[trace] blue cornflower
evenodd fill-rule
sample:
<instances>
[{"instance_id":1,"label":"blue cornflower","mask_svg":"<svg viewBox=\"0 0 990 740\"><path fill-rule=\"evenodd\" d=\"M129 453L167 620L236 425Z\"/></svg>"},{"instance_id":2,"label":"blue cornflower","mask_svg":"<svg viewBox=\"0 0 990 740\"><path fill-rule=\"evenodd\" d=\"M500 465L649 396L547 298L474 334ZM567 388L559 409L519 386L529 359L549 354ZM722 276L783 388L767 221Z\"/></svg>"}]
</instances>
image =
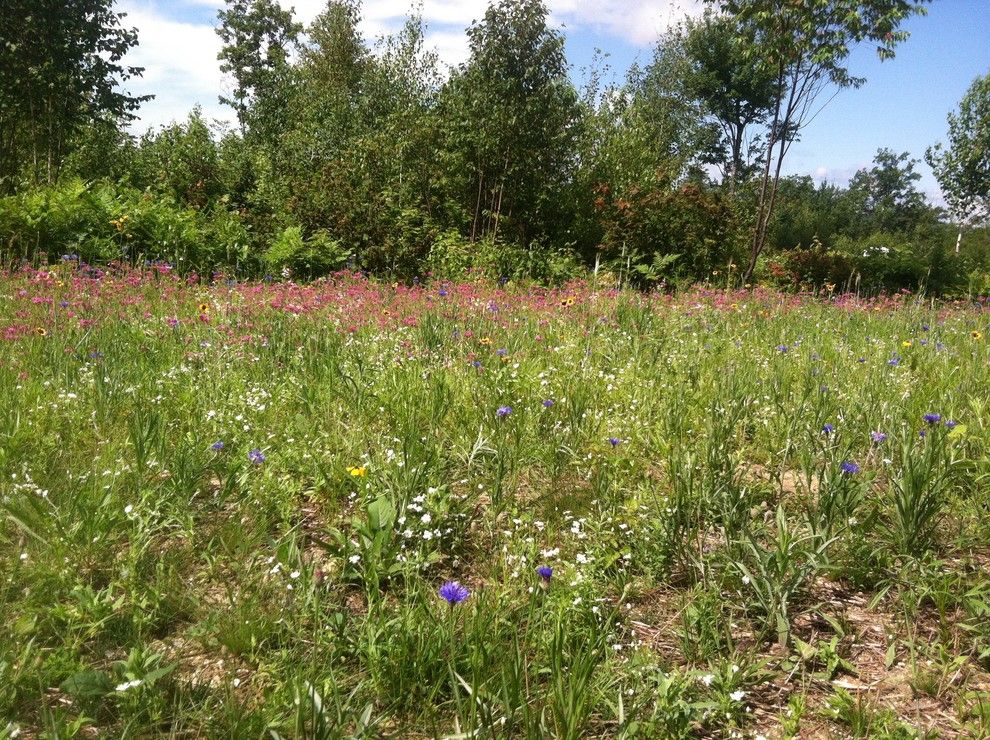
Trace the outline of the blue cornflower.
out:
<instances>
[{"instance_id":1,"label":"blue cornflower","mask_svg":"<svg viewBox=\"0 0 990 740\"><path fill-rule=\"evenodd\" d=\"M786 353L789 349L788 345L785 345L781 344L776 347L776 350L781 353Z\"/></svg>"},{"instance_id":2,"label":"blue cornflower","mask_svg":"<svg viewBox=\"0 0 990 740\"><path fill-rule=\"evenodd\" d=\"M613 448L618 446L621 443L621 439L614 437L610 437L609 436L608 441L611 445Z\"/></svg>"},{"instance_id":3,"label":"blue cornflower","mask_svg":"<svg viewBox=\"0 0 990 740\"><path fill-rule=\"evenodd\" d=\"M841 472L846 475L852 475L856 474L860 472L860 466L854 462L850 461L843 461L840 466Z\"/></svg>"},{"instance_id":4,"label":"blue cornflower","mask_svg":"<svg viewBox=\"0 0 990 740\"><path fill-rule=\"evenodd\" d=\"M508 350L504 348L500 348L496 350L496 354L501 357L505 357L508 353Z\"/></svg>"},{"instance_id":5,"label":"blue cornflower","mask_svg":"<svg viewBox=\"0 0 990 740\"><path fill-rule=\"evenodd\" d=\"M864 357L859 357L857 360L857 362L861 364L866 362L866 358Z\"/></svg>"},{"instance_id":6,"label":"blue cornflower","mask_svg":"<svg viewBox=\"0 0 990 740\"><path fill-rule=\"evenodd\" d=\"M922 324L922 331L928 332L930 330L930 326L927 324Z\"/></svg>"},{"instance_id":7,"label":"blue cornflower","mask_svg":"<svg viewBox=\"0 0 990 740\"><path fill-rule=\"evenodd\" d=\"M957 426L958 426L958 422L954 420L950 419L945 421L945 427L951 430Z\"/></svg>"},{"instance_id":8,"label":"blue cornflower","mask_svg":"<svg viewBox=\"0 0 990 740\"><path fill-rule=\"evenodd\" d=\"M248 454L248 459L257 466L265 462L266 458L260 449L255 448L251 450Z\"/></svg>"},{"instance_id":9,"label":"blue cornflower","mask_svg":"<svg viewBox=\"0 0 990 740\"><path fill-rule=\"evenodd\" d=\"M901 360L900 356L895 354L891 358L891 359L886 362L890 366L896 367L900 365Z\"/></svg>"},{"instance_id":10,"label":"blue cornflower","mask_svg":"<svg viewBox=\"0 0 990 740\"><path fill-rule=\"evenodd\" d=\"M438 295L441 297L445 297L449 294L446 288L440 288L439 292L438 290Z\"/></svg>"},{"instance_id":11,"label":"blue cornflower","mask_svg":"<svg viewBox=\"0 0 990 740\"><path fill-rule=\"evenodd\" d=\"M465 600L470 596L470 592L468 588L464 586L458 581L448 581L439 588L439 593L440 597L447 601L451 607Z\"/></svg>"},{"instance_id":12,"label":"blue cornflower","mask_svg":"<svg viewBox=\"0 0 990 740\"><path fill-rule=\"evenodd\" d=\"M471 364L474 368L479 369L482 367L482 363L478 360L475 360L471 362Z\"/></svg>"},{"instance_id":13,"label":"blue cornflower","mask_svg":"<svg viewBox=\"0 0 990 740\"><path fill-rule=\"evenodd\" d=\"M555 405L554 404L555 402L551 399L547 399L542 402L543 407L546 408L550 408Z\"/></svg>"},{"instance_id":14,"label":"blue cornflower","mask_svg":"<svg viewBox=\"0 0 990 740\"><path fill-rule=\"evenodd\" d=\"M830 423L825 423L822 428L822 433L827 436L831 435L834 431L834 425Z\"/></svg>"},{"instance_id":15,"label":"blue cornflower","mask_svg":"<svg viewBox=\"0 0 990 740\"><path fill-rule=\"evenodd\" d=\"M536 571L540 578L546 581L550 581L552 577L553 571L552 567L546 565L542 565L538 567L537 566Z\"/></svg>"},{"instance_id":16,"label":"blue cornflower","mask_svg":"<svg viewBox=\"0 0 990 740\"><path fill-rule=\"evenodd\" d=\"M511 406L502 406L497 409L497 415L499 418L503 418L511 414L513 410Z\"/></svg>"},{"instance_id":17,"label":"blue cornflower","mask_svg":"<svg viewBox=\"0 0 990 740\"><path fill-rule=\"evenodd\" d=\"M887 434L880 431L874 431L870 434L872 442L879 444L884 442L887 438Z\"/></svg>"},{"instance_id":18,"label":"blue cornflower","mask_svg":"<svg viewBox=\"0 0 990 740\"><path fill-rule=\"evenodd\" d=\"M219 451L224 449L225 445L222 440L217 440L211 445L211 449L215 451Z\"/></svg>"},{"instance_id":19,"label":"blue cornflower","mask_svg":"<svg viewBox=\"0 0 990 740\"><path fill-rule=\"evenodd\" d=\"M923 421L930 425L934 425L938 424L941 420L941 415L936 413L928 413L923 416Z\"/></svg>"}]
</instances>

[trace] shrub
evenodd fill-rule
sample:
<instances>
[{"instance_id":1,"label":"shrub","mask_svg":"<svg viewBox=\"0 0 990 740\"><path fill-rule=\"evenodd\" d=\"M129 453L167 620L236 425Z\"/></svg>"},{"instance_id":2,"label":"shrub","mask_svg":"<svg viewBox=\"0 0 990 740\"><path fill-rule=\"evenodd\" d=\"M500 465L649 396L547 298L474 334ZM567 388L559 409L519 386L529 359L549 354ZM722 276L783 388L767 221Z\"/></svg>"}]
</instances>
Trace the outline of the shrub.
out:
<instances>
[{"instance_id":1,"label":"shrub","mask_svg":"<svg viewBox=\"0 0 990 740\"><path fill-rule=\"evenodd\" d=\"M0 231L4 240L0 248L5 259L36 259L44 255L75 254L84 262L99 263L115 260L136 263L144 260L169 262L182 272L208 272L222 264L252 269L248 231L237 214L219 205L206 211L180 206L171 198L105 182L86 183L77 179L69 179L53 187L41 188L0 199Z\"/></svg>"},{"instance_id":2,"label":"shrub","mask_svg":"<svg viewBox=\"0 0 990 740\"><path fill-rule=\"evenodd\" d=\"M288 226L275 239L264 256L264 262L270 268L278 271L289 270L292 275L304 278L311 278L327 274L343 267L351 254L336 240L331 238L327 231L320 230L304 240L300 226Z\"/></svg>"}]
</instances>

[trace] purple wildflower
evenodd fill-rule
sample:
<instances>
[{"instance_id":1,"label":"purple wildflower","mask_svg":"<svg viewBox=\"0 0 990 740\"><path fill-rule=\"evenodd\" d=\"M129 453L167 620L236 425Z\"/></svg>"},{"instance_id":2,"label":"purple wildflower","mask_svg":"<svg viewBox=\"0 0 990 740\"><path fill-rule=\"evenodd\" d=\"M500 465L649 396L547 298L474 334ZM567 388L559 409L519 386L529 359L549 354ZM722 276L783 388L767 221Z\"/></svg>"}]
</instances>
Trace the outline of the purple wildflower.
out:
<instances>
[{"instance_id":1,"label":"purple wildflower","mask_svg":"<svg viewBox=\"0 0 990 740\"><path fill-rule=\"evenodd\" d=\"M447 601L451 607L465 600L470 596L470 592L468 588L464 586L458 581L448 581L439 588L439 593L440 597Z\"/></svg>"},{"instance_id":2,"label":"purple wildflower","mask_svg":"<svg viewBox=\"0 0 990 740\"><path fill-rule=\"evenodd\" d=\"M930 425L935 425L941 422L941 415L936 413L928 413L923 416L923 421Z\"/></svg>"},{"instance_id":3,"label":"purple wildflower","mask_svg":"<svg viewBox=\"0 0 990 740\"><path fill-rule=\"evenodd\" d=\"M614 437L610 437L609 436L608 441L611 445L613 448L618 446L621 442L622 441L618 438Z\"/></svg>"},{"instance_id":4,"label":"purple wildflower","mask_svg":"<svg viewBox=\"0 0 990 740\"><path fill-rule=\"evenodd\" d=\"M500 348L496 350L496 354L501 357L503 357L507 356L508 352L508 350L503 348Z\"/></svg>"},{"instance_id":5,"label":"purple wildflower","mask_svg":"<svg viewBox=\"0 0 990 740\"><path fill-rule=\"evenodd\" d=\"M552 577L553 571L552 567L546 565L542 565L538 567L537 566L536 571L540 578L548 582Z\"/></svg>"},{"instance_id":6,"label":"purple wildflower","mask_svg":"<svg viewBox=\"0 0 990 740\"><path fill-rule=\"evenodd\" d=\"M828 436L834 433L834 425L830 423L825 423L822 428L822 434Z\"/></svg>"},{"instance_id":7,"label":"purple wildflower","mask_svg":"<svg viewBox=\"0 0 990 740\"><path fill-rule=\"evenodd\" d=\"M900 356L895 354L887 361L887 365L895 367L899 366L901 360Z\"/></svg>"},{"instance_id":8,"label":"purple wildflower","mask_svg":"<svg viewBox=\"0 0 990 740\"><path fill-rule=\"evenodd\" d=\"M217 440L211 445L211 449L215 451L219 451L223 450L225 445L222 440Z\"/></svg>"},{"instance_id":9,"label":"purple wildflower","mask_svg":"<svg viewBox=\"0 0 990 740\"><path fill-rule=\"evenodd\" d=\"M854 462L850 461L843 461L840 466L841 472L846 475L854 475L860 472L860 466Z\"/></svg>"},{"instance_id":10,"label":"purple wildflower","mask_svg":"<svg viewBox=\"0 0 990 740\"><path fill-rule=\"evenodd\" d=\"M950 419L945 421L945 427L951 430L958 426L958 422L954 420Z\"/></svg>"},{"instance_id":11,"label":"purple wildflower","mask_svg":"<svg viewBox=\"0 0 990 740\"><path fill-rule=\"evenodd\" d=\"M874 431L870 434L872 442L879 444L884 442L887 438L887 434L880 431Z\"/></svg>"},{"instance_id":12,"label":"purple wildflower","mask_svg":"<svg viewBox=\"0 0 990 740\"><path fill-rule=\"evenodd\" d=\"M550 408L554 406L555 402L551 399L547 399L542 402L543 407L546 408Z\"/></svg>"},{"instance_id":13,"label":"purple wildflower","mask_svg":"<svg viewBox=\"0 0 990 740\"><path fill-rule=\"evenodd\" d=\"M781 344L776 347L776 350L781 353L785 353L789 351L789 347L786 345Z\"/></svg>"},{"instance_id":14,"label":"purple wildflower","mask_svg":"<svg viewBox=\"0 0 990 740\"><path fill-rule=\"evenodd\" d=\"M502 406L497 409L497 415L499 418L503 418L511 414L513 410L511 406Z\"/></svg>"},{"instance_id":15,"label":"purple wildflower","mask_svg":"<svg viewBox=\"0 0 990 740\"><path fill-rule=\"evenodd\" d=\"M266 458L260 449L255 448L251 450L248 454L248 459L257 466L265 462Z\"/></svg>"}]
</instances>

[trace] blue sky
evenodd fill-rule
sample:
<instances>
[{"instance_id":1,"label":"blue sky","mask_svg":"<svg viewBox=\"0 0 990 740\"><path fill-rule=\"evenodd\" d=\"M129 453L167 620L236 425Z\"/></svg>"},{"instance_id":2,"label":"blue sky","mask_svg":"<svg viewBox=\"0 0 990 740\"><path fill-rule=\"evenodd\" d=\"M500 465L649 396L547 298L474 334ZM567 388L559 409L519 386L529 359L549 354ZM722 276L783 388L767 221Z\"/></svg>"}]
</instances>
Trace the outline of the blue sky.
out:
<instances>
[{"instance_id":1,"label":"blue sky","mask_svg":"<svg viewBox=\"0 0 990 740\"><path fill-rule=\"evenodd\" d=\"M990 73L990 0L937 0L928 7L928 16L912 18L905 27L912 36L898 48L896 59L881 63L871 48L855 48L848 63L853 74L868 78L861 89L841 91L807 127L786 158L784 171L844 185L855 171L870 164L878 148L885 147L922 159L925 148L946 136L946 114L954 109L974 77ZM156 99L142 108L138 130L184 118L193 105L199 103L208 117L231 121L231 111L219 105L216 97L230 84L220 72L216 56L220 44L213 29L222 0L119 0L118 8L128 13L127 24L138 27L139 44L127 61L145 66L144 77L128 85L131 92L156 94ZM548 0L552 18L566 33L568 56L578 78L598 47L609 54L609 66L620 76L633 61L648 62L652 46L659 34L686 14L697 14L703 6L702 0ZM488 0L423 0L423 13L429 28L429 40L445 62L455 64L467 58L466 26L484 13ZM364 0L362 30L370 40L397 28L411 5L407 0ZM308 23L324 6L325 0L280 0L285 6L294 6L299 20ZM937 184L923 160L918 169L924 175L919 187L939 201Z\"/></svg>"}]
</instances>

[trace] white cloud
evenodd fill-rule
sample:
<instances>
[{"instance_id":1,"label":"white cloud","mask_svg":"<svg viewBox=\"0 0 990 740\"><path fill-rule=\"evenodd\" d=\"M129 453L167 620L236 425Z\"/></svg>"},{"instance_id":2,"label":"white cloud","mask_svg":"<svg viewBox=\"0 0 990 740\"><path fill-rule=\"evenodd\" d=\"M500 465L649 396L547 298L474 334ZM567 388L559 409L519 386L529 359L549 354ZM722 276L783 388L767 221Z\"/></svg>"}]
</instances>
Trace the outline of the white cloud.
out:
<instances>
[{"instance_id":1,"label":"white cloud","mask_svg":"<svg viewBox=\"0 0 990 740\"><path fill-rule=\"evenodd\" d=\"M217 56L221 44L212 26L172 20L148 4L125 2L121 7L128 15L123 24L137 28L139 43L126 57L126 63L146 68L142 77L129 81L125 88L132 94L155 94L155 99L143 104L139 112L141 121L135 128L141 132L146 128L185 119L192 107L200 103L206 117L233 120L233 111L219 104L218 98L225 86L224 76L220 71Z\"/></svg>"},{"instance_id":2,"label":"white cloud","mask_svg":"<svg viewBox=\"0 0 990 740\"><path fill-rule=\"evenodd\" d=\"M554 18L572 30L589 30L618 38L636 46L649 46L663 33L685 17L700 15L704 8L703 0L552 0L549 4Z\"/></svg>"},{"instance_id":3,"label":"white cloud","mask_svg":"<svg viewBox=\"0 0 990 740\"><path fill-rule=\"evenodd\" d=\"M818 183L828 183L834 185L847 186L852 177L861 169L870 167L868 164L836 167L819 166L812 171L797 173L811 175L814 181Z\"/></svg>"}]
</instances>

